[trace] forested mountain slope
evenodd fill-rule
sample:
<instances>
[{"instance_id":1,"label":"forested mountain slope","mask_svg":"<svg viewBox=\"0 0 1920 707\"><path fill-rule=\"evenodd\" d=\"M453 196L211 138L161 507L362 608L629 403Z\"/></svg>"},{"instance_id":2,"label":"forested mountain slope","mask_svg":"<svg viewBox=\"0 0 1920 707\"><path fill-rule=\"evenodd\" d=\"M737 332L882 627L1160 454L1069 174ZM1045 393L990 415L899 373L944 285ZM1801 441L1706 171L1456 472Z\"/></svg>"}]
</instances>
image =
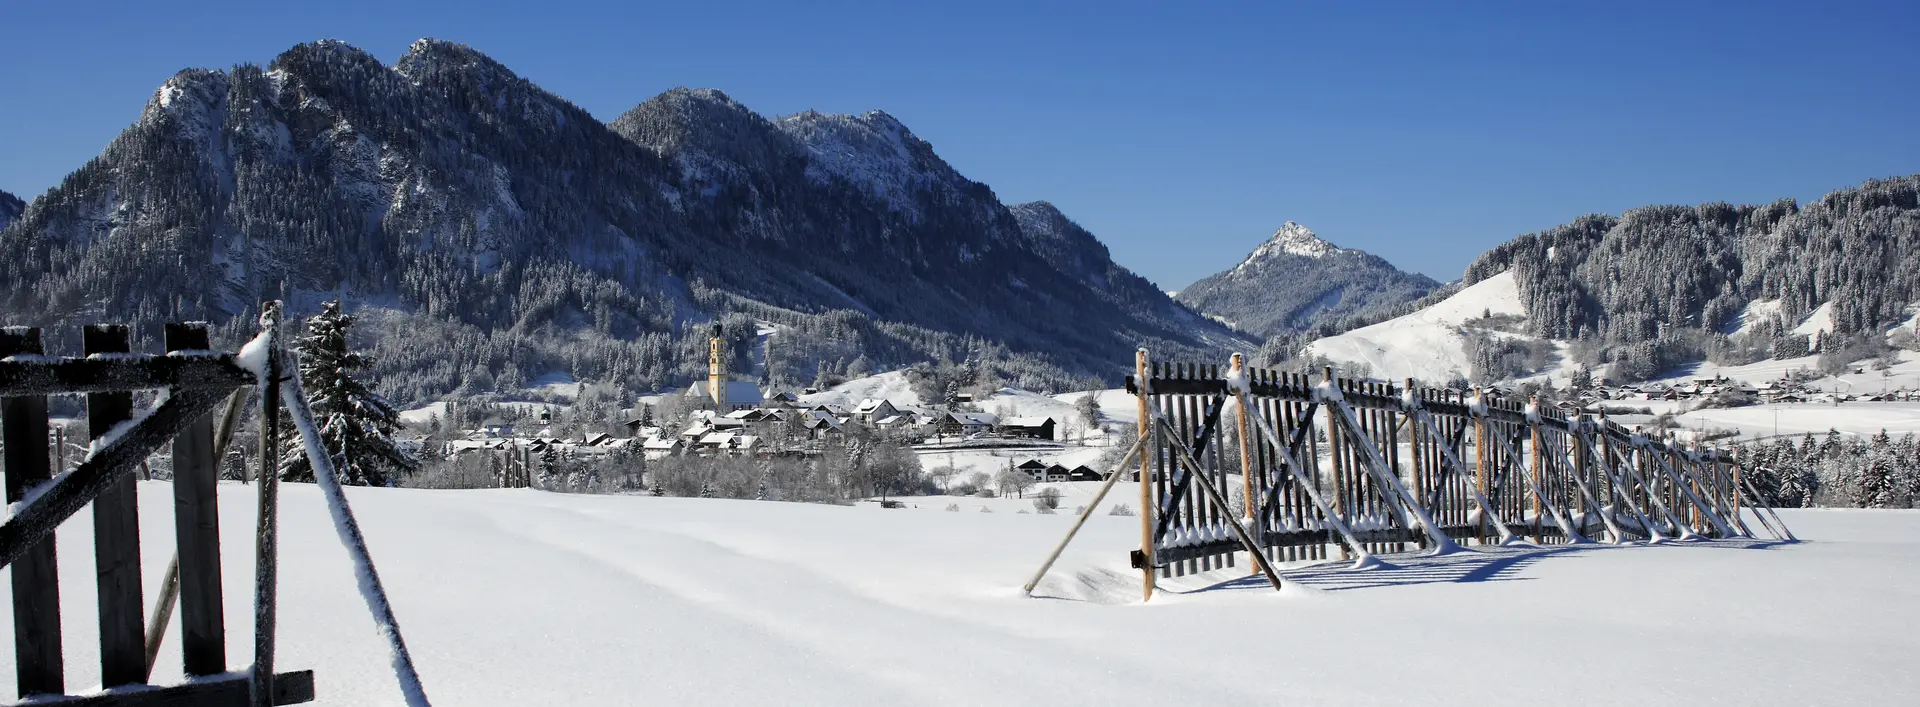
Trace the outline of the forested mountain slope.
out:
<instances>
[{"instance_id":1,"label":"forested mountain slope","mask_svg":"<svg viewBox=\"0 0 1920 707\"><path fill-rule=\"evenodd\" d=\"M1240 330L1267 337L1304 332L1331 333L1349 319L1372 317L1419 299L1440 285L1421 274L1403 272L1379 257L1359 250L1339 248L1315 235L1310 229L1289 221L1233 268L1195 282L1179 292L1175 298L1195 310L1228 322Z\"/></svg>"},{"instance_id":2,"label":"forested mountain slope","mask_svg":"<svg viewBox=\"0 0 1920 707\"><path fill-rule=\"evenodd\" d=\"M1764 205L1648 206L1616 216L1595 213L1546 231L1523 235L1482 255L1466 269L1463 292L1486 290L1479 285L1500 276L1505 294L1487 301L1481 316L1447 319L1428 310L1459 304L1428 300L1413 314L1308 343L1276 337L1293 356L1302 353L1369 365L1374 373L1393 376L1430 374L1407 364L1391 342L1421 336L1454 346L1432 356L1471 364L1449 375L1487 382L1540 373L1553 364L1603 371L1622 381L1646 380L1697 360L1736 366L1767 358L1795 358L1815 352L1856 360L1840 351L1884 349L1888 329L1913 320L1920 297L1920 177L1899 177L1838 190L1805 207L1788 198Z\"/></svg>"},{"instance_id":3,"label":"forested mountain slope","mask_svg":"<svg viewBox=\"0 0 1920 707\"><path fill-rule=\"evenodd\" d=\"M16 196L0 189L0 229L4 229L7 225L20 216L24 210L25 206L24 202Z\"/></svg>"},{"instance_id":4,"label":"forested mountain slope","mask_svg":"<svg viewBox=\"0 0 1920 707\"><path fill-rule=\"evenodd\" d=\"M159 89L139 119L93 160L36 200L26 217L0 231L0 273L7 311L41 324L117 319L143 322L204 318L244 327L258 301L286 293L298 311L334 295L364 309L385 392L407 400L509 387L555 369L635 391L674 386L704 369L704 321L724 320L743 361L762 321L783 326L767 368L792 383L841 372L863 356L873 367L971 357L1032 388L1056 387L1079 377L1119 373L1136 345L1191 352L1234 335L1141 288L1089 235L1066 259L1029 233L987 186L964 178L892 116L803 114L769 121L716 91L676 89L603 123L464 45L421 39L393 67L335 40L299 45L266 65L183 71ZM1059 269L1076 257L1120 286Z\"/></svg>"},{"instance_id":5,"label":"forested mountain slope","mask_svg":"<svg viewBox=\"0 0 1920 707\"><path fill-rule=\"evenodd\" d=\"M1868 182L1833 192L1805 207L1788 198L1764 205L1649 206L1619 215L1589 215L1548 231L1524 235L1483 254L1464 273L1469 284L1508 270L1513 270L1532 334L1586 342L1598 361L1615 363L1629 377L1644 377L1673 364L1710 357L1750 359L1771 354L1804 355L1807 341L1793 337L1791 329L1822 305L1830 303L1834 338L1821 346L1836 346L1850 336L1877 335L1911 315L1907 308L1920 299L1920 175ZM1766 302L1767 319L1742 323L1741 317L1754 302Z\"/></svg>"}]
</instances>

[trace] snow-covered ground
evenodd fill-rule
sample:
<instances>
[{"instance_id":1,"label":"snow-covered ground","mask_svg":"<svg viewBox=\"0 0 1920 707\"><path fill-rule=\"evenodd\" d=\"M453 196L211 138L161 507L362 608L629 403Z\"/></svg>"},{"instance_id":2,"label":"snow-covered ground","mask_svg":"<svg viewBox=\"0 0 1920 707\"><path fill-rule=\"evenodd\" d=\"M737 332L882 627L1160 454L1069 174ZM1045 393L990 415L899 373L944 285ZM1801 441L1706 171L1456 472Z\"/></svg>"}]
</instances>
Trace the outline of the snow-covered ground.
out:
<instances>
[{"instance_id":1,"label":"snow-covered ground","mask_svg":"<svg viewBox=\"0 0 1920 707\"><path fill-rule=\"evenodd\" d=\"M1436 384L1470 375L1471 364L1464 350L1465 341L1457 330L1463 322L1487 315L1525 315L1514 276L1509 271L1480 281L1431 306L1401 317L1314 341L1306 347L1306 351L1338 361L1363 362L1371 369L1373 377L1396 381L1411 377Z\"/></svg>"},{"instance_id":2,"label":"snow-covered ground","mask_svg":"<svg viewBox=\"0 0 1920 707\"><path fill-rule=\"evenodd\" d=\"M1823 435L1832 428L1846 435L1869 436L1884 430L1896 438L1907 433L1920 434L1920 402L1853 402L1840 405L1810 403L1748 406L1739 408L1696 410L1677 415L1674 421L1683 427L1738 430L1740 439L1781 436L1798 437L1806 433Z\"/></svg>"},{"instance_id":3,"label":"snow-covered ground","mask_svg":"<svg viewBox=\"0 0 1920 707\"><path fill-rule=\"evenodd\" d=\"M1899 362L1885 371L1878 371L1863 361L1839 377L1826 377L1811 381L1810 385L1819 390L1859 395L1887 391L1920 388L1920 352L1898 351ZM1766 360L1742 366L1722 366L1707 362L1702 362L1673 371L1662 380L1673 382L1684 381L1694 377L1709 377L1722 376L1755 384L1776 380L1793 371L1811 372L1818 376L1819 357L1814 355L1780 360Z\"/></svg>"},{"instance_id":4,"label":"snow-covered ground","mask_svg":"<svg viewBox=\"0 0 1920 707\"><path fill-rule=\"evenodd\" d=\"M1796 511L1783 513L1805 544L1719 543L1486 550L1432 560L1389 555L1387 568L1355 572L1335 566L1287 569L1290 589L1278 595L1236 570L1179 582L1144 606L1125 555L1138 542L1138 519L1096 514L1033 599L1017 589L1072 521L1070 515L927 511L698 499L558 495L529 491L348 490L430 695L441 705L1154 705L1183 704L1498 705L1796 704L1907 705L1920 701L1920 631L1920 511ZM314 670L322 705L399 705L398 691L315 487L283 486L280 667ZM96 680L90 523L81 513L59 535L69 685L80 690ZM220 486L231 664L249 660L252 488ZM172 548L171 489L145 482L139 490L149 596ZM178 636L168 636L155 677L162 684L179 679ZM3 662L0 685L12 686L11 661Z\"/></svg>"},{"instance_id":5,"label":"snow-covered ground","mask_svg":"<svg viewBox=\"0 0 1920 707\"><path fill-rule=\"evenodd\" d=\"M849 409L866 399L887 399L897 406L918 406L923 404L919 396L913 389L904 369L854 379L817 393L800 396L801 402L808 405L828 404L844 406Z\"/></svg>"}]
</instances>

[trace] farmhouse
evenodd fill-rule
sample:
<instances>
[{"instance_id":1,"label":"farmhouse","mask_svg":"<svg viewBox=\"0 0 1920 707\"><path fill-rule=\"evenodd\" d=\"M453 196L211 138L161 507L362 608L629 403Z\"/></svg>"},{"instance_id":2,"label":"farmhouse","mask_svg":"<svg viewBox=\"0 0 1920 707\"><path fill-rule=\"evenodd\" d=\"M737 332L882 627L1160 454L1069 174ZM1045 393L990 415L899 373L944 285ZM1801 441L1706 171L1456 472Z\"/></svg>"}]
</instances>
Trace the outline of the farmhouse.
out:
<instances>
[{"instance_id":1,"label":"farmhouse","mask_svg":"<svg viewBox=\"0 0 1920 707\"><path fill-rule=\"evenodd\" d=\"M1006 436L1050 440L1055 439L1055 421L1050 417L1014 417L1001 422L997 427L997 431Z\"/></svg>"}]
</instances>

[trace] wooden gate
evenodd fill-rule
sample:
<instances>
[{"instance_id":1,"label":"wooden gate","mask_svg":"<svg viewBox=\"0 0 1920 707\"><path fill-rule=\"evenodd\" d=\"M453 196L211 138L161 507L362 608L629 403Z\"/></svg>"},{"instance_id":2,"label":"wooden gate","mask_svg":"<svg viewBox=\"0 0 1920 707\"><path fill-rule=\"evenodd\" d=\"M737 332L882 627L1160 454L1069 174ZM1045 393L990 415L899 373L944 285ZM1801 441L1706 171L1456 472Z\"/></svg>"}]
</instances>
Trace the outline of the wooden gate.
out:
<instances>
[{"instance_id":1,"label":"wooden gate","mask_svg":"<svg viewBox=\"0 0 1920 707\"><path fill-rule=\"evenodd\" d=\"M1752 535L1740 517L1741 504L1754 498L1729 457L1715 450L1686 449L1676 440L1624 428L1602 417L1556 414L1538 404L1485 392L1441 390L1337 378L1329 368L1315 380L1299 374L1245 367L1237 354L1227 366L1149 362L1143 350L1126 390L1138 398L1142 447L1132 478L1142 483L1142 547L1131 556L1150 598L1155 579L1233 566L1242 551L1272 579L1269 561L1356 558L1420 548L1452 553L1465 543L1577 543L1602 538L1614 543ZM1775 537L1790 539L1776 517L1761 516Z\"/></svg>"},{"instance_id":2,"label":"wooden gate","mask_svg":"<svg viewBox=\"0 0 1920 707\"><path fill-rule=\"evenodd\" d=\"M227 655L216 488L219 462L245 409L247 394L263 377L241 364L235 353L212 351L204 323L166 324L164 354L131 354L126 325L86 326L80 356L45 356L39 328L0 328L0 444L4 444L5 495L15 510L0 528L0 565L11 567L18 695L32 705L284 705L314 699L312 671L273 674L276 617L277 463L279 405L277 347L267 350L267 388L259 398L262 464L259 472L254 626L255 652L251 669L231 670ZM93 506L102 690L82 696L69 695L66 683L54 530L89 503ZM145 616L134 470L171 440L176 551L150 619ZM73 468L54 468L49 453L47 395L84 394L91 449ZM176 597L180 608L180 640L188 683L163 688L147 684ZM160 391L155 406L137 414L133 408L135 391ZM268 305L262 324L270 331L277 323L278 303Z\"/></svg>"}]
</instances>

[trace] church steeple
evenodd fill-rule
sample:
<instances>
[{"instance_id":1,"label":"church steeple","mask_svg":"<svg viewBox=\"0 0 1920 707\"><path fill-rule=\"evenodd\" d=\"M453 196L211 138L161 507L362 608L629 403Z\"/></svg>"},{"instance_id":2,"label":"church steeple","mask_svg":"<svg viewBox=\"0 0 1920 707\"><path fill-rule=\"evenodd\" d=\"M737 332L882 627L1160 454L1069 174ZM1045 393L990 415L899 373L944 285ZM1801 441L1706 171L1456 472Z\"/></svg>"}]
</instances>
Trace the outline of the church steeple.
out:
<instances>
[{"instance_id":1,"label":"church steeple","mask_svg":"<svg viewBox=\"0 0 1920 707\"><path fill-rule=\"evenodd\" d=\"M726 390L728 378L726 348L724 344L722 326L717 322L712 325L709 352L709 393L717 410L723 411L727 410L727 401Z\"/></svg>"}]
</instances>

